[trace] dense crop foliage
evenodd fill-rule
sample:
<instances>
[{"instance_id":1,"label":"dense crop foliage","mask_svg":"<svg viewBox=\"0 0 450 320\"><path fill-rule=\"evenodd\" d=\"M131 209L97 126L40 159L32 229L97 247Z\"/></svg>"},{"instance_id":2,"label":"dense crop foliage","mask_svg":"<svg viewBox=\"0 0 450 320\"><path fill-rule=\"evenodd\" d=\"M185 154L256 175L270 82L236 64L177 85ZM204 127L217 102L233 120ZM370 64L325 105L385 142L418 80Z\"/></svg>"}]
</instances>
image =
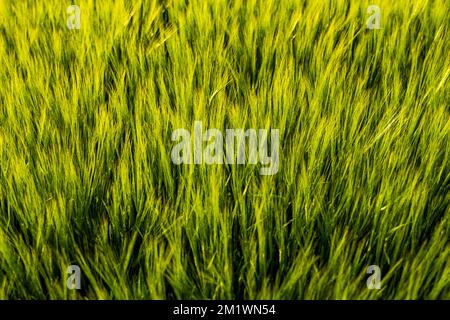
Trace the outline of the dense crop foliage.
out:
<instances>
[{"instance_id":1,"label":"dense crop foliage","mask_svg":"<svg viewBox=\"0 0 450 320\"><path fill-rule=\"evenodd\" d=\"M260 299L385 299L450 298L450 4L448 0L399 1L377 0L382 12L382 30L366 29L368 2L336 0L255 0L81 1L81 30L67 29L67 1L1 0L0 13L0 299L161 299L165 298ZM172 132L178 128L192 129L195 120L210 128L276 128L280 130L280 170L273 176L260 176L259 165L176 165L171 162ZM82 272L82 290L67 290L67 266L79 265ZM379 265L382 272L381 291L366 288L368 265Z\"/></svg>"}]
</instances>

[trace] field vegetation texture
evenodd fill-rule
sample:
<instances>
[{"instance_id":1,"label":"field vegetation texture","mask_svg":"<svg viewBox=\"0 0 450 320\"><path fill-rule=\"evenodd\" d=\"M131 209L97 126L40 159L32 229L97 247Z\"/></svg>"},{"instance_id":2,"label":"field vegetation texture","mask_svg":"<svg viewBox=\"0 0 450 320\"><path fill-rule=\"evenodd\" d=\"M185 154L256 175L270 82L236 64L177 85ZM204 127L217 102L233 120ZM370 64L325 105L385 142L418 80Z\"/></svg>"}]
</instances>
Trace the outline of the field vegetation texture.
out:
<instances>
[{"instance_id":1,"label":"field vegetation texture","mask_svg":"<svg viewBox=\"0 0 450 320\"><path fill-rule=\"evenodd\" d=\"M0 13L0 299L450 299L450 2L446 0L399 1L251 0L241 1L209 0L63 1L1 0ZM194 121L202 121L204 128L280 129L279 172L271 176L259 175L260 164L176 165L171 162L172 132L180 127L192 131ZM74 3L81 7L81 29L68 30L66 8ZM381 290L369 290L366 285L368 266L377 264L381 270ZM367 29L367 7L373 3L381 7L381 29ZM66 285L68 265L81 267L81 290L69 290Z\"/></svg>"}]
</instances>

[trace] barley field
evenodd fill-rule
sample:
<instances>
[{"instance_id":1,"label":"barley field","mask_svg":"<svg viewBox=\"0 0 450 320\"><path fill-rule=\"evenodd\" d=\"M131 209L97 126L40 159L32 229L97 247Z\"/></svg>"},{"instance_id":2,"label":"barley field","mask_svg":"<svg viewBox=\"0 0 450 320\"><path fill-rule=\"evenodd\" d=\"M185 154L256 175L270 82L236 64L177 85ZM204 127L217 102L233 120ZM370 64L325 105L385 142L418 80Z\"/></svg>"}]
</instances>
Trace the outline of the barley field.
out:
<instances>
[{"instance_id":1,"label":"barley field","mask_svg":"<svg viewBox=\"0 0 450 320\"><path fill-rule=\"evenodd\" d=\"M446 0L399 1L289 0L168 0L64 1L0 0L0 299L450 299L450 2ZM195 121L202 121L204 129L279 129L279 165L276 174L260 175L261 164L174 164L171 157L173 131L183 127L193 134ZM367 28L369 4L381 8L381 28ZM381 273L380 289L368 288L368 266L378 266ZM81 272L80 289L69 288L67 267L76 265ZM69 28L69 5L79 5L80 28Z\"/></svg>"}]
</instances>

